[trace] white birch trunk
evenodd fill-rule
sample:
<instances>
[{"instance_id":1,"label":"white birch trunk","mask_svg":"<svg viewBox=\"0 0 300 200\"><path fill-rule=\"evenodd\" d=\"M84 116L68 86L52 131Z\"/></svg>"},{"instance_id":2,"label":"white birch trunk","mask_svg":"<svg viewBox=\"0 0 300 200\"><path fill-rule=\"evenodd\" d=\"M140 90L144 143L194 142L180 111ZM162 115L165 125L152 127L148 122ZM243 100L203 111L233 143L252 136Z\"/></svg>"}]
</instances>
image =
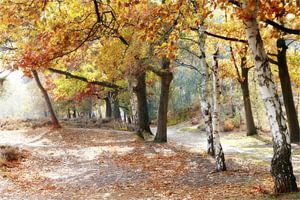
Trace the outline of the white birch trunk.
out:
<instances>
[{"instance_id":1,"label":"white birch trunk","mask_svg":"<svg viewBox=\"0 0 300 200\"><path fill-rule=\"evenodd\" d=\"M214 156L213 140L212 121L211 110L211 106L208 99L208 67L206 62L205 51L205 42L206 36L204 32L203 26L199 26L198 34L199 38L199 47L201 60L200 58L200 81L201 79L200 88L200 102L202 114L204 121L207 137L207 153L212 156Z\"/></svg>"},{"instance_id":2,"label":"white birch trunk","mask_svg":"<svg viewBox=\"0 0 300 200\"><path fill-rule=\"evenodd\" d=\"M290 139L282 109L279 99L275 84L273 80L268 58L260 35L259 28L256 19L258 6L258 2L254 1L256 4L256 8L250 12L248 18L244 20L246 37L248 41L255 64L257 77L261 91L262 98L264 102L273 138L273 152L274 152L271 165L271 171L275 186L275 192L278 193L297 191L296 179L293 173L293 169L291 161L291 150ZM247 9L247 3L243 5L243 9Z\"/></svg>"},{"instance_id":3,"label":"white birch trunk","mask_svg":"<svg viewBox=\"0 0 300 200\"><path fill-rule=\"evenodd\" d=\"M226 171L225 157L224 154L220 141L219 130L219 123L220 103L220 92L221 94L220 85L219 71L218 64L218 51L217 49L215 53L213 56L213 65L212 63L213 71L213 110L212 119L213 137L213 141L215 153L216 167L216 171Z\"/></svg>"}]
</instances>

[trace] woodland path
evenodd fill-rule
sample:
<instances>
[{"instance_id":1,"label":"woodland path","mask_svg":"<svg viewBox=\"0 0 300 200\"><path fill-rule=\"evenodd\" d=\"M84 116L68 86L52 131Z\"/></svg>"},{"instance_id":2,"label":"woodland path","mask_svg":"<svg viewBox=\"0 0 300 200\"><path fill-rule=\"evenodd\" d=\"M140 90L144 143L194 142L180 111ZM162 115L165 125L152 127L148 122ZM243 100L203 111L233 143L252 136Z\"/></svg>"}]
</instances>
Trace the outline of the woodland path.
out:
<instances>
[{"instance_id":1,"label":"woodland path","mask_svg":"<svg viewBox=\"0 0 300 200\"><path fill-rule=\"evenodd\" d=\"M273 153L272 140L268 133L261 133L257 136L246 136L245 131L238 131L240 132L233 131L235 132L220 133L221 141L224 152L226 158L233 159L237 162L243 165L252 164L259 165L265 167L268 171ZM205 153L206 147L206 133L197 129L197 125L192 125L188 122L177 125L168 127L168 133L169 141L174 142L178 144L183 146L188 149L192 152ZM299 184L300 182L300 145L292 144L292 160L295 174Z\"/></svg>"},{"instance_id":2,"label":"woodland path","mask_svg":"<svg viewBox=\"0 0 300 200\"><path fill-rule=\"evenodd\" d=\"M238 162L243 159L227 159L228 171L220 173L211 173L214 168L214 160L204 154L190 152L200 148L196 147L203 142L196 142L197 134L201 137L202 133L196 133L191 130L180 133L176 131L183 132L181 128L171 127L170 135L171 141L166 144L157 144L141 141L134 133L109 130L70 128L64 128L57 131L50 131L45 128L32 130L10 131L0 131L0 145L13 145L28 150L29 155L15 167L0 169L0 199L35 199L39 200L50 199L138 199L142 200L147 199L224 199L260 199L271 198L269 194L272 189L272 180L266 169L254 164ZM181 145L186 146L190 139L194 142L191 151L187 151ZM183 135L186 140L180 139Z\"/></svg>"}]
</instances>

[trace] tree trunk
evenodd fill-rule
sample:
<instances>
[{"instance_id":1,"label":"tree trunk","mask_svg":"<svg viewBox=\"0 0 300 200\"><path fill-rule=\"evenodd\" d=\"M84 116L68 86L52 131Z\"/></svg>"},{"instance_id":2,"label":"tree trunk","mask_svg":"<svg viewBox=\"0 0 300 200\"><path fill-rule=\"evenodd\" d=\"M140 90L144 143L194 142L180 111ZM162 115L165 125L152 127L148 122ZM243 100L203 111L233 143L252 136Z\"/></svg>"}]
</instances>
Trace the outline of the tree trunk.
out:
<instances>
[{"instance_id":1,"label":"tree trunk","mask_svg":"<svg viewBox=\"0 0 300 200\"><path fill-rule=\"evenodd\" d=\"M167 58L165 56L162 60L162 66L163 74L161 74L161 90L159 106L158 114L157 131L155 138L155 142L167 142L167 121L168 105L169 97L170 85L173 78L173 76L172 72L169 72L170 62L171 61Z\"/></svg>"},{"instance_id":2,"label":"tree trunk","mask_svg":"<svg viewBox=\"0 0 300 200\"><path fill-rule=\"evenodd\" d=\"M128 124L132 124L132 121L130 116L127 116L127 120Z\"/></svg>"},{"instance_id":3,"label":"tree trunk","mask_svg":"<svg viewBox=\"0 0 300 200\"><path fill-rule=\"evenodd\" d=\"M137 79L137 84L135 88L134 87L134 91L137 97L138 124L138 133L142 136L145 134L143 133L148 133L152 135L149 124L149 117L147 100L146 83L146 73L144 72L138 76Z\"/></svg>"},{"instance_id":4,"label":"tree trunk","mask_svg":"<svg viewBox=\"0 0 300 200\"><path fill-rule=\"evenodd\" d=\"M244 20L246 36L254 59L257 74L257 78L261 89L262 98L264 102L266 109L270 125L273 138L273 152L274 152L271 164L271 172L274 182L275 193L285 193L298 191L295 177L293 173L293 169L291 161L291 147L289 134L287 130L285 118L284 118L278 95L269 64L268 57L264 48L263 42L260 34L258 25L256 20L258 7L258 1L253 2L257 4L255 10L251 11L248 17Z\"/></svg>"},{"instance_id":5,"label":"tree trunk","mask_svg":"<svg viewBox=\"0 0 300 200\"><path fill-rule=\"evenodd\" d=\"M119 120L120 121L122 120L120 110L119 104L119 100L117 96L115 98L114 96L113 109L113 115L115 120Z\"/></svg>"},{"instance_id":6,"label":"tree trunk","mask_svg":"<svg viewBox=\"0 0 300 200\"><path fill-rule=\"evenodd\" d=\"M294 102L292 89L290 79L287 62L286 57L286 51L288 47L286 46L285 42L286 41L282 39L278 39L277 42L278 51L277 58L278 62L279 76L281 84L283 98L287 117L287 119L291 142L298 143L300 142L300 135L299 124L296 110Z\"/></svg>"},{"instance_id":7,"label":"tree trunk","mask_svg":"<svg viewBox=\"0 0 300 200\"><path fill-rule=\"evenodd\" d=\"M110 119L112 116L112 111L110 97L106 97L104 98L106 105L105 103L106 107L106 110L105 117Z\"/></svg>"},{"instance_id":8,"label":"tree trunk","mask_svg":"<svg viewBox=\"0 0 300 200\"><path fill-rule=\"evenodd\" d=\"M199 42L198 46L199 46L201 60L200 58L200 81L201 79L200 88L200 103L201 107L202 115L204 119L205 128L207 136L207 153L212 156L214 156L213 140L212 121L211 111L211 107L210 103L208 99L208 67L206 62L205 47L205 40L206 38L204 33L204 29L200 25L198 32Z\"/></svg>"},{"instance_id":9,"label":"tree trunk","mask_svg":"<svg viewBox=\"0 0 300 200\"><path fill-rule=\"evenodd\" d=\"M60 125L58 120L53 109L49 96L46 90L41 83L37 72L36 70L32 70L32 73L35 80L45 99L45 101L49 111L52 123L55 129L56 128L61 128L61 125Z\"/></svg>"},{"instance_id":10,"label":"tree trunk","mask_svg":"<svg viewBox=\"0 0 300 200\"><path fill-rule=\"evenodd\" d=\"M130 113L131 113L128 117L129 120L130 118L130 124L133 123L135 129L138 131L138 104L137 95L135 91L134 92L135 87L133 82L132 79L129 79L128 84L129 92L131 96L130 101L130 108L131 106ZM131 119L132 117L132 121Z\"/></svg>"},{"instance_id":11,"label":"tree trunk","mask_svg":"<svg viewBox=\"0 0 300 200\"><path fill-rule=\"evenodd\" d=\"M249 88L249 81L248 76L249 68L246 68L246 57L243 57L241 60L241 64L242 80L240 80L240 83L242 91L244 106L245 112L245 116L247 128L247 136L257 135L257 131L255 125L252 111L250 95Z\"/></svg>"},{"instance_id":12,"label":"tree trunk","mask_svg":"<svg viewBox=\"0 0 300 200\"><path fill-rule=\"evenodd\" d=\"M71 111L69 107L67 110L67 115L68 119L71 119Z\"/></svg>"},{"instance_id":13,"label":"tree trunk","mask_svg":"<svg viewBox=\"0 0 300 200\"><path fill-rule=\"evenodd\" d=\"M99 99L100 103L99 104L99 119L100 119L104 118L102 116L102 108L101 110L102 103L102 99Z\"/></svg>"},{"instance_id":14,"label":"tree trunk","mask_svg":"<svg viewBox=\"0 0 300 200\"><path fill-rule=\"evenodd\" d=\"M226 171L225 157L224 154L221 143L220 144L219 127L219 123L220 103L220 92L221 94L220 85L219 71L218 62L218 49L215 54L213 56L213 66L212 64L213 72L213 96L214 106L212 117L213 138L213 141L215 153L216 167L216 171Z\"/></svg>"},{"instance_id":15,"label":"tree trunk","mask_svg":"<svg viewBox=\"0 0 300 200\"><path fill-rule=\"evenodd\" d=\"M89 106L88 104L89 107L88 108L88 115L89 119L92 119L93 115L93 102L92 98L89 98L88 101Z\"/></svg>"},{"instance_id":16,"label":"tree trunk","mask_svg":"<svg viewBox=\"0 0 300 200\"><path fill-rule=\"evenodd\" d=\"M77 117L76 112L77 112L76 109L76 103L74 99L73 101L73 107L72 111L73 109L72 117L75 118Z\"/></svg>"},{"instance_id":17,"label":"tree trunk","mask_svg":"<svg viewBox=\"0 0 300 200\"><path fill-rule=\"evenodd\" d=\"M77 117L76 113L76 109L74 105L73 114L73 118L76 118Z\"/></svg>"}]
</instances>

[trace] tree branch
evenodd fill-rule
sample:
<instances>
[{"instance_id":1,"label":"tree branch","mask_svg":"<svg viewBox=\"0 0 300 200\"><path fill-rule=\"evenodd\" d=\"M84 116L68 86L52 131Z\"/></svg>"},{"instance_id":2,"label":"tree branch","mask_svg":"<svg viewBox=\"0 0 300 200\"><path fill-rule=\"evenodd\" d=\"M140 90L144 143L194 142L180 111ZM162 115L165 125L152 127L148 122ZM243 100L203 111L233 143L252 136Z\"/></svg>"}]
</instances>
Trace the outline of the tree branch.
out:
<instances>
[{"instance_id":1,"label":"tree branch","mask_svg":"<svg viewBox=\"0 0 300 200\"><path fill-rule=\"evenodd\" d=\"M278 65L278 62L273 59L270 57L268 57L268 59L271 64Z\"/></svg>"},{"instance_id":2,"label":"tree branch","mask_svg":"<svg viewBox=\"0 0 300 200\"><path fill-rule=\"evenodd\" d=\"M68 77L82 81L88 83L97 85L114 89L119 90L125 89L124 88L112 83L104 81L90 81L86 78L81 76L75 75L69 72L57 69L52 68L48 68L48 70L54 73L65 75Z\"/></svg>"},{"instance_id":3,"label":"tree branch","mask_svg":"<svg viewBox=\"0 0 300 200\"><path fill-rule=\"evenodd\" d=\"M104 25L101 14L100 13L98 6L97 0L93 0L95 11L97 18L97 23L102 23L100 24ZM111 29L116 35L117 33L117 38L119 38L121 42L127 46L130 44L125 40L125 38L123 36L119 35L117 30L116 29L115 30L113 26L112 30L110 27L107 28ZM112 11L109 12L111 13L113 18L114 18L114 20L116 19Z\"/></svg>"},{"instance_id":4,"label":"tree branch","mask_svg":"<svg viewBox=\"0 0 300 200\"><path fill-rule=\"evenodd\" d=\"M180 37L180 39L185 40L191 41L192 42L196 44L200 43L199 42L193 39L184 37Z\"/></svg>"},{"instance_id":5,"label":"tree branch","mask_svg":"<svg viewBox=\"0 0 300 200\"><path fill-rule=\"evenodd\" d=\"M197 55L196 53L192 51L187 48L183 47L177 47L180 49L184 50L193 55L200 59L201 59L201 56Z\"/></svg>"},{"instance_id":6,"label":"tree branch","mask_svg":"<svg viewBox=\"0 0 300 200\"><path fill-rule=\"evenodd\" d=\"M203 31L206 32L204 33L210 36L225 40L230 41L239 42L243 43L248 44L248 41L243 39L233 38L219 35L211 33L207 31Z\"/></svg>"},{"instance_id":7,"label":"tree branch","mask_svg":"<svg viewBox=\"0 0 300 200\"><path fill-rule=\"evenodd\" d=\"M173 60L180 66L184 66L190 69L197 71L199 74L200 72L200 70L194 66L193 65L184 63L177 59Z\"/></svg>"},{"instance_id":8,"label":"tree branch","mask_svg":"<svg viewBox=\"0 0 300 200\"><path fill-rule=\"evenodd\" d=\"M271 20L267 19L265 22L269 25L273 26L274 27L279 30L284 32L290 34L300 35L300 30L298 29L292 29L284 27L284 26L277 23Z\"/></svg>"},{"instance_id":9,"label":"tree branch","mask_svg":"<svg viewBox=\"0 0 300 200\"><path fill-rule=\"evenodd\" d=\"M241 3L239 1L235 0L229 0L229 2L237 6L238 7L242 7Z\"/></svg>"}]
</instances>

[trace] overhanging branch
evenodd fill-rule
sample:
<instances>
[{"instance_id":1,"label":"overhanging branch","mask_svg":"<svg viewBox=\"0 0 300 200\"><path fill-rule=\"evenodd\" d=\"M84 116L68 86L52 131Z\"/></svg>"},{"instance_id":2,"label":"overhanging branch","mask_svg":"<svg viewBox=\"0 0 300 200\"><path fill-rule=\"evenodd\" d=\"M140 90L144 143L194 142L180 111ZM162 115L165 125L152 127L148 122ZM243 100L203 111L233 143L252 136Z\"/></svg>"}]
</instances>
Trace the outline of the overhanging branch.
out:
<instances>
[{"instance_id":1,"label":"overhanging branch","mask_svg":"<svg viewBox=\"0 0 300 200\"><path fill-rule=\"evenodd\" d=\"M67 75L65 76L75 79L91 84L99 85L100 86L110 88L117 90L121 90L124 89L124 88L112 83L104 81L90 81L86 78L81 76L75 75L69 72L57 69L52 68L48 68L49 71L55 73L63 75Z\"/></svg>"}]
</instances>

